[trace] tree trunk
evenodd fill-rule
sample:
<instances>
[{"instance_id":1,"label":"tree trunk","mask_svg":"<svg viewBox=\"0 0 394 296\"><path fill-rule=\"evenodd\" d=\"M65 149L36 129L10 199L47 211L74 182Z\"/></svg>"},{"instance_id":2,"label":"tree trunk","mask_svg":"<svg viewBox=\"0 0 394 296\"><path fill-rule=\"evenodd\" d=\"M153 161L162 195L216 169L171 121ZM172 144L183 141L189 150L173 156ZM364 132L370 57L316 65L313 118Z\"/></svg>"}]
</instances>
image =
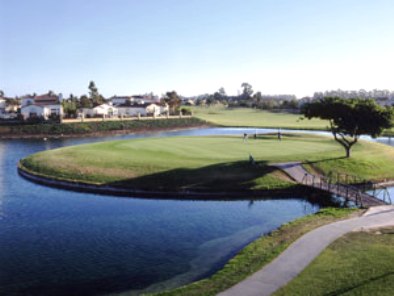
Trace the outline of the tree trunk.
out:
<instances>
[{"instance_id":1,"label":"tree trunk","mask_svg":"<svg viewBox=\"0 0 394 296\"><path fill-rule=\"evenodd\" d=\"M350 158L350 153L351 147L345 147L346 153L346 158Z\"/></svg>"}]
</instances>

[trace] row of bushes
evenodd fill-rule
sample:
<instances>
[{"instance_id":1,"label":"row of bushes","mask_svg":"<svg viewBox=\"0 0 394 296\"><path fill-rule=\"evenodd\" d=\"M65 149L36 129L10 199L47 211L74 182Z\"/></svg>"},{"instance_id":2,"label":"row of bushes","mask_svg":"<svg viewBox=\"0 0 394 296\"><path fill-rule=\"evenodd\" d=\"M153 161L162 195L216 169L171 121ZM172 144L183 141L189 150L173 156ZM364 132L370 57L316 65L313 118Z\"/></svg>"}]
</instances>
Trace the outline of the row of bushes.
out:
<instances>
[{"instance_id":1,"label":"row of bushes","mask_svg":"<svg viewBox=\"0 0 394 296\"><path fill-rule=\"evenodd\" d=\"M136 131L140 130L159 129L199 126L200 125L205 124L205 122L196 118L170 118L172 119L150 120L113 121L88 122L74 123L50 124L21 125L17 126L0 126L0 135L47 135L71 135L76 134L76 135L100 132L104 132L122 130Z\"/></svg>"}]
</instances>

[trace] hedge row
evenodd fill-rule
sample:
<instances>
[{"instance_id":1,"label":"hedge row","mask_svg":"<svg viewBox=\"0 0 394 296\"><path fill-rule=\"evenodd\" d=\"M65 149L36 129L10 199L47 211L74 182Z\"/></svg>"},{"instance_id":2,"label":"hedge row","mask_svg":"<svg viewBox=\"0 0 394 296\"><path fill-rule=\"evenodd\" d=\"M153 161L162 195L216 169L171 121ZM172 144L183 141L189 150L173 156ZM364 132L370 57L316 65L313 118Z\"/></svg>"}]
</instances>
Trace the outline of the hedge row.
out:
<instances>
[{"instance_id":1,"label":"hedge row","mask_svg":"<svg viewBox=\"0 0 394 296\"><path fill-rule=\"evenodd\" d=\"M0 134L7 135L5 134L20 135L33 135L37 134L42 135L59 135L86 134L100 132L127 130L133 131L155 129L163 129L183 127L191 127L205 124L205 121L193 117L191 118L177 118L154 120L140 120L118 121L81 122L81 123L43 124L12 126L2 126L0 129Z\"/></svg>"}]
</instances>

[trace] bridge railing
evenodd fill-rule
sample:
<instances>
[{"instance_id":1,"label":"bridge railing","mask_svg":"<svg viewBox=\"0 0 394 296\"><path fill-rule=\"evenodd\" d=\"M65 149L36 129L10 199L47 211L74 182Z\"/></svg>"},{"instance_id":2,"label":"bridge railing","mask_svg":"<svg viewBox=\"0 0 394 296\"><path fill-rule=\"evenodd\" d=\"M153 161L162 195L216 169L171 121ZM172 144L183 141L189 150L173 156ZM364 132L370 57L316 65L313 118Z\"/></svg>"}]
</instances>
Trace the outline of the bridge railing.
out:
<instances>
[{"instance_id":1,"label":"bridge railing","mask_svg":"<svg viewBox=\"0 0 394 296\"><path fill-rule=\"evenodd\" d=\"M346 184L344 184L337 182L333 183L331 178L323 176L318 176L311 174L306 173L303 178L302 181L303 184L322 190L330 192L343 197L347 200L352 200L359 206L363 207L363 194L357 187Z\"/></svg>"}]
</instances>

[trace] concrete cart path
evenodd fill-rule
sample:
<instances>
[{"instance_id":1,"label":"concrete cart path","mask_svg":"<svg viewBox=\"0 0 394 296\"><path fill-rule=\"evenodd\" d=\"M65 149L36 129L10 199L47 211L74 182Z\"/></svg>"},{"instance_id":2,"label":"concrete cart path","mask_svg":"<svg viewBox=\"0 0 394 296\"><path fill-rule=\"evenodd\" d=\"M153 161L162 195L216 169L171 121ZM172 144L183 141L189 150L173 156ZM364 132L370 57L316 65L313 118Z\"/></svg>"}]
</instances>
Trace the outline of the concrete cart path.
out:
<instances>
[{"instance_id":1,"label":"concrete cart path","mask_svg":"<svg viewBox=\"0 0 394 296\"><path fill-rule=\"evenodd\" d=\"M304 235L293 243L274 260L259 271L229 289L218 294L221 296L261 296L270 295L293 279L316 257L331 243L335 240L348 232L371 228L375 228L389 226L394 226L394 206L384 206L372 207L362 216L332 223L318 228Z\"/></svg>"}]
</instances>

